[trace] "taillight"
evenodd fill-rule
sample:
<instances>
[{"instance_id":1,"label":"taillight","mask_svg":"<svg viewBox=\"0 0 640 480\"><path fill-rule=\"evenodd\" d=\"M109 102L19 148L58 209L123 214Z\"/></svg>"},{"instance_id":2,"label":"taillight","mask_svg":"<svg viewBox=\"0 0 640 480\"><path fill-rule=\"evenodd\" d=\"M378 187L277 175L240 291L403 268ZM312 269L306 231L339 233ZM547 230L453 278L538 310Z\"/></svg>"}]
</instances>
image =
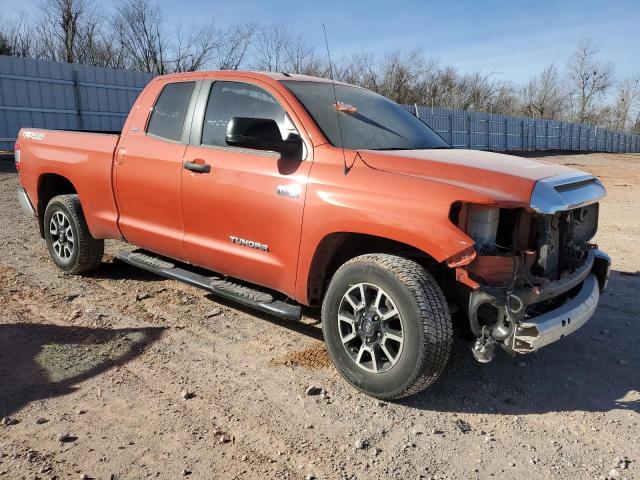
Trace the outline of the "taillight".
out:
<instances>
[{"instance_id":1,"label":"taillight","mask_svg":"<svg viewBox=\"0 0 640 480\"><path fill-rule=\"evenodd\" d=\"M19 140L15 142L14 151L14 158L16 170L19 171L20 169L20 144Z\"/></svg>"}]
</instances>

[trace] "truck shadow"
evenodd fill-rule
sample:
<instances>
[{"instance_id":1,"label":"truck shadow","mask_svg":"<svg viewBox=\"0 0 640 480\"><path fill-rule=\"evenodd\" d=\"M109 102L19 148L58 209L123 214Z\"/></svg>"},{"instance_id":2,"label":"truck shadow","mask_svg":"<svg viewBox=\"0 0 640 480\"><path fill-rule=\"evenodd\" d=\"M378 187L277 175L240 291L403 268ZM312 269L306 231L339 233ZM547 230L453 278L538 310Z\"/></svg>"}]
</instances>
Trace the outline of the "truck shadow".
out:
<instances>
[{"instance_id":1,"label":"truck shadow","mask_svg":"<svg viewBox=\"0 0 640 480\"><path fill-rule=\"evenodd\" d=\"M402 400L401 404L419 409L452 412L509 414L513 415L562 411L584 411L603 412L618 409L640 413L640 333L638 321L640 310L634 299L640 285L640 277L624 272L612 272L611 281L593 318L583 327L572 335L533 354L512 357L501 351L496 351L495 359L490 364L480 364L473 359L470 351L471 343L456 337L449 366L436 385L418 395Z\"/></svg>"},{"instance_id":2,"label":"truck shadow","mask_svg":"<svg viewBox=\"0 0 640 480\"><path fill-rule=\"evenodd\" d=\"M167 279L161 276L143 269L128 264L117 259L113 259L106 261L103 260L98 269L88 275L89 276L96 279L107 280L131 280L149 282L158 282L167 281Z\"/></svg>"},{"instance_id":3,"label":"truck shadow","mask_svg":"<svg viewBox=\"0 0 640 480\"><path fill-rule=\"evenodd\" d=\"M297 333L307 336L316 340L323 340L323 336L320 324L320 315L318 309L306 308L303 309L303 315L308 321L294 321L285 319L244 306L227 299L210 294L205 295L211 301L242 312L273 324L280 328L286 328Z\"/></svg>"},{"instance_id":4,"label":"truck shadow","mask_svg":"<svg viewBox=\"0 0 640 480\"><path fill-rule=\"evenodd\" d=\"M69 394L79 389L80 383L115 367L123 365L142 354L144 350L161 337L164 328L140 328L112 329L73 327L44 324L21 323L19 324L0 324L0 417L8 416L33 401L56 397Z\"/></svg>"}]
</instances>

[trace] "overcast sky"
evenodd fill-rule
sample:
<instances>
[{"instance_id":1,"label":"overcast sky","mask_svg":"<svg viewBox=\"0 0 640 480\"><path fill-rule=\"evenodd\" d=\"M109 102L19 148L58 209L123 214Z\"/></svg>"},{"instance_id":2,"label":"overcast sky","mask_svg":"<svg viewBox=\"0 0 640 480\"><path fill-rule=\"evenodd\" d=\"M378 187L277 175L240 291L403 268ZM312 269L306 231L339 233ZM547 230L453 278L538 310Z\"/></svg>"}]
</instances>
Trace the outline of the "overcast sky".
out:
<instances>
[{"instance_id":1,"label":"overcast sky","mask_svg":"<svg viewBox=\"0 0 640 480\"><path fill-rule=\"evenodd\" d=\"M189 25L211 17L221 26L236 22L251 21L266 23L282 22L303 35L319 47L323 47L322 23L326 24L333 56L359 51L380 52L418 47L428 56L438 57L443 64L453 64L462 72L474 70L496 71L500 79L522 83L552 62L561 68L581 37L591 37L601 46L601 57L614 62L618 78L640 72L640 0L567 0L563 1L531 0L522 2L503 0L378 1L320 0L160 0L167 17ZM33 12L39 0L0 0L0 16L7 19L21 10ZM113 2L99 2L105 7ZM324 49L318 48L318 53L323 55Z\"/></svg>"}]
</instances>

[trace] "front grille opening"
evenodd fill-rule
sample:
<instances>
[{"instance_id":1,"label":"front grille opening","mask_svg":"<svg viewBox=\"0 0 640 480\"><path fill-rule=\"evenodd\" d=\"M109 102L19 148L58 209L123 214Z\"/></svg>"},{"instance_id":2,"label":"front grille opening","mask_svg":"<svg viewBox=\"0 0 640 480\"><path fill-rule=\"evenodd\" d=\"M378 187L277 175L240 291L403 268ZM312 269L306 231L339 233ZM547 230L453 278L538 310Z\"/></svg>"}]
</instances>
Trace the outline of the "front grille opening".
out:
<instances>
[{"instance_id":1,"label":"front grille opening","mask_svg":"<svg viewBox=\"0 0 640 480\"><path fill-rule=\"evenodd\" d=\"M558 192L564 192L578 189L588 185L597 181L594 177L589 179L587 179L575 182L558 185L554 186L554 189Z\"/></svg>"}]
</instances>

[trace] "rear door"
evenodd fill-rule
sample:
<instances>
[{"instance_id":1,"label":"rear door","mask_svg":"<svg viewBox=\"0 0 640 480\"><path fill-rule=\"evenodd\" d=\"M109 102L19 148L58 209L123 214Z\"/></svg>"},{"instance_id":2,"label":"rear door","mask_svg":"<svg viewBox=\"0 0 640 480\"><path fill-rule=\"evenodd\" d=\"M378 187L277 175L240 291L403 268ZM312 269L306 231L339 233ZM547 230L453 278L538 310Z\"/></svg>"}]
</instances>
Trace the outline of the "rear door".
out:
<instances>
[{"instance_id":1,"label":"rear door","mask_svg":"<svg viewBox=\"0 0 640 480\"><path fill-rule=\"evenodd\" d=\"M306 141L302 159L282 159L279 153L231 147L226 144L227 125L232 117L270 118L276 121L285 139L291 131L305 135L292 119L293 114L277 91L268 85L231 81L216 81L210 84L204 81L195 113L191 141L185 154L185 163L206 165L207 172L182 171L182 203L185 233L184 249L189 261L222 273L288 293L293 293L307 181L311 165Z\"/></svg>"},{"instance_id":2,"label":"rear door","mask_svg":"<svg viewBox=\"0 0 640 480\"><path fill-rule=\"evenodd\" d=\"M182 166L196 94L201 81L194 80L167 83L159 86L156 92L157 98L143 99L132 121L131 127L116 154L114 175L120 216L119 227L127 241L155 252L179 259L185 259L182 243L184 231L181 204L181 178Z\"/></svg>"}]
</instances>

